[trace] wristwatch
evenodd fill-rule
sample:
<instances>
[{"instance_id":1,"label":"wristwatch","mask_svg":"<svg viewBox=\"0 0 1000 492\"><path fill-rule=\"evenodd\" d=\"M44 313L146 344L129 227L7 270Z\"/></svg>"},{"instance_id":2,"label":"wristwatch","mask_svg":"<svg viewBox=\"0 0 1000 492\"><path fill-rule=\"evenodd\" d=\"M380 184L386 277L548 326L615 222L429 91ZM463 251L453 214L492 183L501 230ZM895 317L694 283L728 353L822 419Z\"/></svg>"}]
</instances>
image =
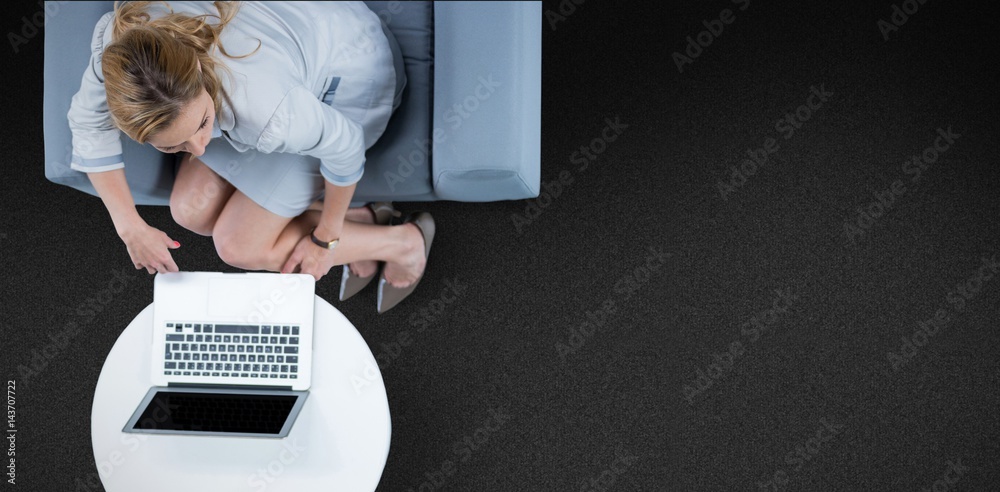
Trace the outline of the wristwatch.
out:
<instances>
[{"instance_id":1,"label":"wristwatch","mask_svg":"<svg viewBox=\"0 0 1000 492\"><path fill-rule=\"evenodd\" d=\"M334 250L339 243L339 239L334 239L330 241L323 241L317 238L314 233L315 229L314 227L310 234L311 239L314 244L328 250Z\"/></svg>"}]
</instances>

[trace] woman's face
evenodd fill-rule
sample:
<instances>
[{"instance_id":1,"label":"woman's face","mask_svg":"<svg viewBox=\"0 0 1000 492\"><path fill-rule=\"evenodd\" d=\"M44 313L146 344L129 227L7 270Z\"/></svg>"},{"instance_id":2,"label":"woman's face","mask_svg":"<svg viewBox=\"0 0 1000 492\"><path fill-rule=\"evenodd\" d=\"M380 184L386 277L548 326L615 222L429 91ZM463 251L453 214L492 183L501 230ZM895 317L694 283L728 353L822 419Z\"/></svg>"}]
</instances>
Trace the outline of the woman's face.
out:
<instances>
[{"instance_id":1,"label":"woman's face","mask_svg":"<svg viewBox=\"0 0 1000 492\"><path fill-rule=\"evenodd\" d=\"M195 157L203 155L211 137L215 116L214 103L208 92L203 89L200 95L184 106L180 114L169 127L153 136L149 137L148 142L158 150L165 153L189 152Z\"/></svg>"}]
</instances>

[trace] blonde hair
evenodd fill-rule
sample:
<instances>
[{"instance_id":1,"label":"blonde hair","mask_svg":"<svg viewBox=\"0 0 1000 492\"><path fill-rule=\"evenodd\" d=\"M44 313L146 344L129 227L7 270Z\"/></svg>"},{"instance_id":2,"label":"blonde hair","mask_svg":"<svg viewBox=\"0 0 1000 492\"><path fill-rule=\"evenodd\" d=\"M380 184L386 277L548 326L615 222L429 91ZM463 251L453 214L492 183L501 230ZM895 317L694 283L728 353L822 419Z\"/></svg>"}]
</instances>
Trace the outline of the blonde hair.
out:
<instances>
[{"instance_id":1,"label":"blonde hair","mask_svg":"<svg viewBox=\"0 0 1000 492\"><path fill-rule=\"evenodd\" d=\"M159 2L167 6L169 13L157 19L151 19L147 9L152 2L140 1L121 4L116 1L112 26L112 42L105 48L102 58L103 73L109 111L116 126L138 143L145 143L149 137L169 127L185 105L198 97L203 89L212 97L217 115L221 109L222 99L230 102L215 68L229 70L209 53L216 45L222 54L231 58L240 58L254 54L257 50L245 55L231 56L220 43L220 35L225 27L235 16L239 8L239 3L219 1L213 2L219 14L188 15L174 12L166 2ZM207 21L213 17L219 22L211 24Z\"/></svg>"}]
</instances>

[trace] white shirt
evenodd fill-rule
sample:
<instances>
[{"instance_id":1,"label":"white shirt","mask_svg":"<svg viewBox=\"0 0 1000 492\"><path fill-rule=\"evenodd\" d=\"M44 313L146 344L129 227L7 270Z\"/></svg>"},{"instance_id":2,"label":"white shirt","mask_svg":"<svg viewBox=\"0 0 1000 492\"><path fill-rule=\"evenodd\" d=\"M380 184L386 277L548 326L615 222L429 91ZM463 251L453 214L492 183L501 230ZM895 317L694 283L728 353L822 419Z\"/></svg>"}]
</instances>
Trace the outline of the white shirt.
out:
<instances>
[{"instance_id":1,"label":"white shirt","mask_svg":"<svg viewBox=\"0 0 1000 492\"><path fill-rule=\"evenodd\" d=\"M391 115L396 80L391 51L378 18L363 2L244 2L220 38L227 53L237 56L252 52L261 42L259 51L245 58L228 58L215 48L214 57L229 68L231 76L222 69L217 69L232 106L223 99L214 134L221 134L239 151L282 152L309 155L319 159L324 178L343 187L357 182L363 174L364 153L383 133ZM70 168L84 172L102 172L124 167L119 130L114 126L108 112L101 63L104 47L111 42L111 12L100 19L93 34L91 59L78 92L73 98L68 118L73 135L73 159ZM196 15L217 12L211 2L169 2L174 11ZM156 19L168 10L155 2L147 11Z\"/></svg>"}]
</instances>

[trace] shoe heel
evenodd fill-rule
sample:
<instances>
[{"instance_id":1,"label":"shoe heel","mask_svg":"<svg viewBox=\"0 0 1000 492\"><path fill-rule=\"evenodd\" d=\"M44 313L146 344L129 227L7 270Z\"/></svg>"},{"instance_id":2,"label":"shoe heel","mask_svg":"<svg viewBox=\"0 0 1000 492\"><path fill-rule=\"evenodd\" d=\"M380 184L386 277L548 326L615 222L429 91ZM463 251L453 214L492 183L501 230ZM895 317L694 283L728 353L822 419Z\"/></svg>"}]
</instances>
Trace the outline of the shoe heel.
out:
<instances>
[{"instance_id":1,"label":"shoe heel","mask_svg":"<svg viewBox=\"0 0 1000 492\"><path fill-rule=\"evenodd\" d=\"M339 297L340 301L345 301L362 290L375 278L374 274L367 277L360 277L351 273L348 265L343 265L343 269ZM399 217L403 214L394 208L392 202L376 202L365 205L373 211L375 224L380 225L388 225L394 217Z\"/></svg>"},{"instance_id":2,"label":"shoe heel","mask_svg":"<svg viewBox=\"0 0 1000 492\"><path fill-rule=\"evenodd\" d=\"M377 299L377 312L381 314L391 309L400 303L414 291L424 276L423 274L407 288L397 288L388 283L383 270L379 279ZM425 259L429 259L429 255L436 230L436 225L432 216L426 212L419 212L406 217L403 223L414 223L420 231L424 241ZM426 264L424 274L426 272Z\"/></svg>"}]
</instances>

